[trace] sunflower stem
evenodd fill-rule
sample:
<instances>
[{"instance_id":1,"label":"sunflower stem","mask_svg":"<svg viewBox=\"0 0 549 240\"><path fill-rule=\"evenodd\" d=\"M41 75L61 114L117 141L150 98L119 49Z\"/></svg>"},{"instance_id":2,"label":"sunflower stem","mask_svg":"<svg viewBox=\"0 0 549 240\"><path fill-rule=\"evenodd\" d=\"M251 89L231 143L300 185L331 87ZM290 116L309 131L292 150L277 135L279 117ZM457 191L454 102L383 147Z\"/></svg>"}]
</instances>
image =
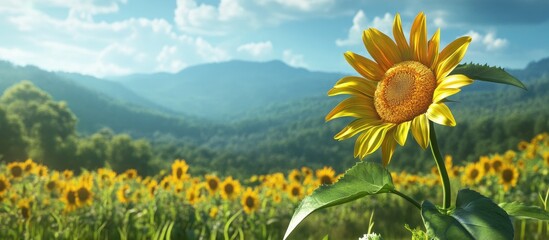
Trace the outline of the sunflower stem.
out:
<instances>
[{"instance_id":1,"label":"sunflower stem","mask_svg":"<svg viewBox=\"0 0 549 240\"><path fill-rule=\"evenodd\" d=\"M451 205L451 191L450 182L446 168L444 160L441 155L437 141L434 125L432 121L429 121L430 139L430 147L438 169L442 183L443 195L443 209L448 209Z\"/></svg>"},{"instance_id":2,"label":"sunflower stem","mask_svg":"<svg viewBox=\"0 0 549 240\"><path fill-rule=\"evenodd\" d=\"M421 206L419 202L418 202L414 199L395 189L391 190L391 192L403 198L414 205L416 207L421 210Z\"/></svg>"}]
</instances>

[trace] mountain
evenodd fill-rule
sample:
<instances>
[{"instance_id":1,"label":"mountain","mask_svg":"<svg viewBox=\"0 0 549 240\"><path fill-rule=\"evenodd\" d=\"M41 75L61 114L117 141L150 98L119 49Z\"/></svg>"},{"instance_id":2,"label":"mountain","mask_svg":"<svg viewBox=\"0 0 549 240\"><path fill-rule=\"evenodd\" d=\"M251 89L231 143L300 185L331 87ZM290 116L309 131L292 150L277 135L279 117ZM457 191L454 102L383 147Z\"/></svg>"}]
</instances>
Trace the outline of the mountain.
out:
<instances>
[{"instance_id":1,"label":"mountain","mask_svg":"<svg viewBox=\"0 0 549 240\"><path fill-rule=\"evenodd\" d=\"M250 110L260 108L268 104L279 102L286 102L316 96L323 96L343 74L308 71L302 68L293 68L280 61L260 62L230 61L219 63L205 64L187 68L175 74L164 73L131 75L114 79L138 94L159 104L178 112L191 113L199 116L223 120L232 119L243 114L247 114Z\"/></svg>"},{"instance_id":2,"label":"mountain","mask_svg":"<svg viewBox=\"0 0 549 240\"><path fill-rule=\"evenodd\" d=\"M0 61L0 88L2 92L7 88L23 80L29 80L38 87L47 92L57 101L65 101L78 118L78 130L85 133L91 133L107 126L117 132L124 132L131 133L135 136L152 136L155 132L172 134L182 138L199 139L204 134L209 136L213 125L202 119L182 114L175 116L164 113L153 108L146 108L114 99L106 95L79 85L78 81L66 79L70 76L64 73L62 78L59 74L45 71L33 66L16 66L8 62Z\"/></svg>"},{"instance_id":3,"label":"mountain","mask_svg":"<svg viewBox=\"0 0 549 240\"><path fill-rule=\"evenodd\" d=\"M69 81L72 81L79 85L83 86L100 94L105 95L116 100L124 102L129 105L137 107L152 109L165 113L171 114L175 114L174 112L162 106L142 97L139 95L128 89L121 84L117 82L110 81L98 78L91 76L75 73L59 72L55 72L56 75Z\"/></svg>"}]
</instances>

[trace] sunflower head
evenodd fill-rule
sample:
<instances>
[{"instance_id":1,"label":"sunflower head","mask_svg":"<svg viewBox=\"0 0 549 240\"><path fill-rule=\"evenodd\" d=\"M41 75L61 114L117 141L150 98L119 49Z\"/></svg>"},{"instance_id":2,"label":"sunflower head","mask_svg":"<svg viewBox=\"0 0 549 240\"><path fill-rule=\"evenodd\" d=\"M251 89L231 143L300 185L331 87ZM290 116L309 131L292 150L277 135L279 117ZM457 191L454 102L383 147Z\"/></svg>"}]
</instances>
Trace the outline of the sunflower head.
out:
<instances>
[{"instance_id":1,"label":"sunflower head","mask_svg":"<svg viewBox=\"0 0 549 240\"><path fill-rule=\"evenodd\" d=\"M287 189L287 192L290 198L291 199L295 201L299 200L303 197L304 193L303 187L300 183L296 182L291 182Z\"/></svg>"},{"instance_id":2,"label":"sunflower head","mask_svg":"<svg viewBox=\"0 0 549 240\"><path fill-rule=\"evenodd\" d=\"M180 181L188 179L189 177L187 173L189 167L185 161L186 160L182 160L176 159L178 160L175 160L171 167L172 167L172 175L176 181L177 180Z\"/></svg>"},{"instance_id":3,"label":"sunflower head","mask_svg":"<svg viewBox=\"0 0 549 240\"><path fill-rule=\"evenodd\" d=\"M231 200L237 197L240 193L241 186L238 180L234 180L231 176L229 176L222 182L220 187L221 191L221 195L223 199L227 200Z\"/></svg>"},{"instance_id":4,"label":"sunflower head","mask_svg":"<svg viewBox=\"0 0 549 240\"><path fill-rule=\"evenodd\" d=\"M316 174L317 178L321 185L329 185L335 182L335 172L333 168L325 166L325 167L316 171Z\"/></svg>"},{"instance_id":5,"label":"sunflower head","mask_svg":"<svg viewBox=\"0 0 549 240\"><path fill-rule=\"evenodd\" d=\"M10 183L7 178L3 175L0 175L0 195L3 195L10 187Z\"/></svg>"},{"instance_id":6,"label":"sunflower head","mask_svg":"<svg viewBox=\"0 0 549 240\"><path fill-rule=\"evenodd\" d=\"M259 197L257 190L254 190L248 186L242 195L241 200L241 204L244 210L247 214L251 214L256 211L259 207L260 204Z\"/></svg>"},{"instance_id":7,"label":"sunflower head","mask_svg":"<svg viewBox=\"0 0 549 240\"><path fill-rule=\"evenodd\" d=\"M517 169L517 168L510 164L503 164L500 169L499 174L499 183L503 185L504 191L507 191L512 187L516 186L519 177L519 173Z\"/></svg>"},{"instance_id":8,"label":"sunflower head","mask_svg":"<svg viewBox=\"0 0 549 240\"><path fill-rule=\"evenodd\" d=\"M207 175L205 176L206 180L206 185L208 190L212 195L216 193L218 190L220 186L220 181L218 177L214 175Z\"/></svg>"},{"instance_id":9,"label":"sunflower head","mask_svg":"<svg viewBox=\"0 0 549 240\"><path fill-rule=\"evenodd\" d=\"M76 188L77 202L79 206L87 205L91 205L93 197L93 193L91 189L91 185L87 184L83 182L80 182L79 186Z\"/></svg>"},{"instance_id":10,"label":"sunflower head","mask_svg":"<svg viewBox=\"0 0 549 240\"><path fill-rule=\"evenodd\" d=\"M465 168L465 172L462 176L462 183L465 185L472 185L477 184L481 181L484 176L485 172L484 171L484 166L479 163L469 163Z\"/></svg>"},{"instance_id":11,"label":"sunflower head","mask_svg":"<svg viewBox=\"0 0 549 240\"><path fill-rule=\"evenodd\" d=\"M345 52L346 61L362 76L358 77L351 76L345 77L338 81L327 94L331 96L343 94L352 95L335 107L326 117L327 121L342 117L352 117L356 118L334 137L338 140L344 140L360 134L356 141L354 153L355 157L363 158L382 147L382 164L388 165L397 143L404 146L409 130L422 148L426 148L430 141L429 131L430 127L429 121L448 126L455 126L456 122L450 110L444 102L446 98L460 91L460 88L473 82L465 75L450 75L451 71L456 67L463 57L471 40L471 37L461 37L451 43L439 53L440 31L438 31L428 40L425 14L421 13L414 20L408 42L403 33L399 14L395 16L393 27L394 40L373 27L362 32L364 44L373 61L353 52Z\"/></svg>"},{"instance_id":12,"label":"sunflower head","mask_svg":"<svg viewBox=\"0 0 549 240\"><path fill-rule=\"evenodd\" d=\"M7 165L7 167L9 172L12 178L18 179L22 177L24 172L24 165L18 162L12 162Z\"/></svg>"},{"instance_id":13,"label":"sunflower head","mask_svg":"<svg viewBox=\"0 0 549 240\"><path fill-rule=\"evenodd\" d=\"M124 184L123 186L119 188L116 194L119 202L125 204L129 203L131 200L131 192L132 190L128 184Z\"/></svg>"},{"instance_id":14,"label":"sunflower head","mask_svg":"<svg viewBox=\"0 0 549 240\"><path fill-rule=\"evenodd\" d=\"M25 198L20 200L19 201L17 205L20 212L22 218L26 220L30 218L31 216L31 202L29 199Z\"/></svg>"},{"instance_id":15,"label":"sunflower head","mask_svg":"<svg viewBox=\"0 0 549 240\"><path fill-rule=\"evenodd\" d=\"M79 206L78 203L78 198L77 187L72 184L68 184L70 185L66 185L62 195L61 196L61 201L64 202L65 206L65 212L69 212L74 210Z\"/></svg>"}]
</instances>

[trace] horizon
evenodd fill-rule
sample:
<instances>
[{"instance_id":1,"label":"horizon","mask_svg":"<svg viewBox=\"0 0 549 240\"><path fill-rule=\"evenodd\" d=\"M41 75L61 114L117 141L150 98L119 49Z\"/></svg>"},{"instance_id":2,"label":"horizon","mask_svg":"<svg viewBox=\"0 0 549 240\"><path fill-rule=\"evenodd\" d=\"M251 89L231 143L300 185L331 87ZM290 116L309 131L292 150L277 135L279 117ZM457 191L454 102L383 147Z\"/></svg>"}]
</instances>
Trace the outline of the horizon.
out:
<instances>
[{"instance_id":1,"label":"horizon","mask_svg":"<svg viewBox=\"0 0 549 240\"><path fill-rule=\"evenodd\" d=\"M549 7L549 1L535 0L524 3L517 0L475 2L471 0L457 3L426 3L415 0L404 0L397 3L389 2L382 5L375 1L362 1L354 2L327 0L301 1L271 0L255 1L233 0L178 0L157 4L131 0L94 0L78 2L65 0L51 0L41 1L29 0L24 2L10 1L0 4L0 32L4 36L0 43L0 59L19 65L33 65L45 70L77 73L99 77L164 72L173 73L201 64L238 60L257 62L279 60L290 66L304 68L310 71L352 73L353 69L346 64L342 54L349 50L369 57L361 41L361 32L372 26L391 36L392 20L397 12L401 14L405 36L410 31L411 21L420 10L426 12L429 37L437 28L441 28L441 47L460 36L470 35L473 41L464 60L500 66L511 69L523 69L528 63L549 57L549 48L544 40L549 36L549 17L542 12ZM490 5L491 12L483 12Z\"/></svg>"}]
</instances>

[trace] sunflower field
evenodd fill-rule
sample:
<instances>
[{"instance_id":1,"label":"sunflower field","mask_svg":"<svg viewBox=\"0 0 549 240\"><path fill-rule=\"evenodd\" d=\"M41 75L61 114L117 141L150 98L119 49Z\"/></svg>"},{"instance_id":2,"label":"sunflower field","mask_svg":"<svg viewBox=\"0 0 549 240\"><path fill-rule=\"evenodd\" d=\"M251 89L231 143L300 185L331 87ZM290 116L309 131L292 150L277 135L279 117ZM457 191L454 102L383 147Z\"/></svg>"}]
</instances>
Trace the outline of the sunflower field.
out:
<instances>
[{"instance_id":1,"label":"sunflower field","mask_svg":"<svg viewBox=\"0 0 549 240\"><path fill-rule=\"evenodd\" d=\"M85 171L75 175L71 170L60 171L50 170L45 166L29 159L0 165L0 239L278 239L282 237L295 208L301 199L322 184L330 184L338 180L338 174L329 166L319 169L304 167L286 172L276 172L266 175L255 175L245 179L235 179L231 176L219 176L213 173L195 177L190 172L191 167L183 160L175 160L170 168L153 176L142 176L133 168L119 174L108 168L100 168L95 171ZM498 202L513 200L538 206L547 211L549 198L549 133L536 135L531 141L518 142L517 151L512 150L488 156L480 156L477 161L456 165L450 155L445 157L446 166L455 190L461 187L470 187ZM291 235L290 239L319 239L327 236L334 239L355 239L370 231L378 233L386 239L409 239L421 226L421 218L414 218L412 212L417 210L401 199L386 195L364 199L335 208L326 209L312 215ZM439 183L437 168L428 173L392 172L393 181L398 189L412 196L435 197ZM524 219L514 219L516 239L549 239L549 223ZM387 227L396 223L407 227ZM369 222L357 221L361 219L371 218ZM511 194L514 199L507 199Z\"/></svg>"}]
</instances>

